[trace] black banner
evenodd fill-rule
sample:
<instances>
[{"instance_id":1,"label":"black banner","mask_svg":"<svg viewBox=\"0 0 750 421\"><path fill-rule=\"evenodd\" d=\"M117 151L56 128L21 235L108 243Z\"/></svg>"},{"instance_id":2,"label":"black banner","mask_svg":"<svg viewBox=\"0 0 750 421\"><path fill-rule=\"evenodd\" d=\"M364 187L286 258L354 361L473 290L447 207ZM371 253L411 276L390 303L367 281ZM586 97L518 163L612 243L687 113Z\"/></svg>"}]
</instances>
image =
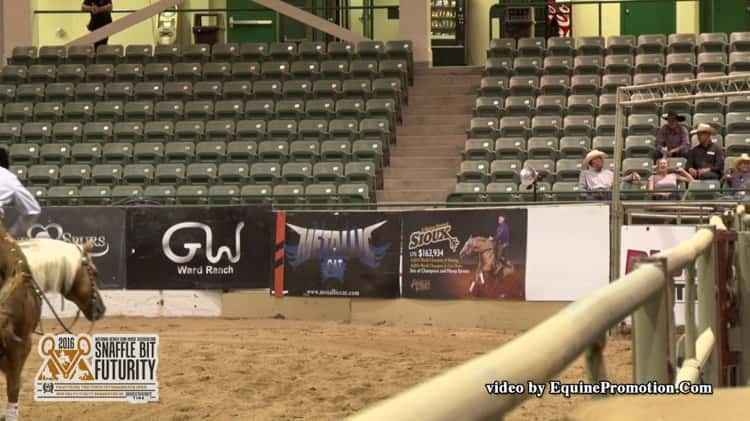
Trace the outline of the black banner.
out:
<instances>
[{"instance_id":1,"label":"black banner","mask_svg":"<svg viewBox=\"0 0 750 421\"><path fill-rule=\"evenodd\" d=\"M36 222L27 231L25 236L19 236L19 239L32 238L49 238L82 244L90 240L94 241L95 246L92 256L100 276L99 287L103 289L122 289L126 287L125 242L125 232L126 210L112 207L45 207ZM5 220L6 228L10 228L17 215L14 209L8 209Z\"/></svg>"},{"instance_id":2,"label":"black banner","mask_svg":"<svg viewBox=\"0 0 750 421\"><path fill-rule=\"evenodd\" d=\"M286 214L283 285L284 290L291 296L369 297L394 298L399 296L399 264L401 225L400 215L396 213L372 212L343 212L339 213L302 212Z\"/></svg>"},{"instance_id":3,"label":"black banner","mask_svg":"<svg viewBox=\"0 0 750 421\"><path fill-rule=\"evenodd\" d=\"M176 208L154 207L129 208L127 228L127 249L128 281L126 286L130 289L220 289L267 288L269 284L273 241L273 222L274 214L264 207L194 207Z\"/></svg>"},{"instance_id":4,"label":"black banner","mask_svg":"<svg viewBox=\"0 0 750 421\"><path fill-rule=\"evenodd\" d=\"M430 298L451 299L478 297L524 300L525 296L525 274L527 234L527 209L495 209L491 210L473 210L408 212L403 214L403 296L410 298ZM495 248L499 241L501 249Z\"/></svg>"}]
</instances>

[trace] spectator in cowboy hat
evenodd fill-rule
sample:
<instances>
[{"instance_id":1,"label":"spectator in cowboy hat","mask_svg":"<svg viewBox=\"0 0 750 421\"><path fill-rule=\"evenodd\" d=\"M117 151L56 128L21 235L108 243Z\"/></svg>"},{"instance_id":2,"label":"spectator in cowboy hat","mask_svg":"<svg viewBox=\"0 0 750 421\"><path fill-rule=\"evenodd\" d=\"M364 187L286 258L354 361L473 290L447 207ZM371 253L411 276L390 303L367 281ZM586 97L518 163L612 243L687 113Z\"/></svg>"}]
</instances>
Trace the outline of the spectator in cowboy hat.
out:
<instances>
[{"instance_id":1,"label":"spectator in cowboy hat","mask_svg":"<svg viewBox=\"0 0 750 421\"><path fill-rule=\"evenodd\" d=\"M679 115L671 111L661 117L668 122L658 129L656 133L656 146L661 158L679 157L687 158L690 147L689 129L680 123L685 121L685 117Z\"/></svg>"},{"instance_id":2,"label":"spectator in cowboy hat","mask_svg":"<svg viewBox=\"0 0 750 421\"><path fill-rule=\"evenodd\" d=\"M686 166L691 176L696 179L722 179L724 161L724 151L712 141L711 136L715 133L715 129L709 124L702 123L690 134L697 134L699 143L693 148L689 152Z\"/></svg>"},{"instance_id":3,"label":"spectator in cowboy hat","mask_svg":"<svg viewBox=\"0 0 750 421\"><path fill-rule=\"evenodd\" d=\"M730 188L735 189L744 189L742 190L733 192L733 197L748 199L750 196L748 193L750 190L750 157L747 153L743 153L742 155L734 159L732 166L727 176L727 180Z\"/></svg>"},{"instance_id":4,"label":"spectator in cowboy hat","mask_svg":"<svg viewBox=\"0 0 750 421\"><path fill-rule=\"evenodd\" d=\"M588 199L593 199L600 200L609 198L608 192L611 191L614 175L610 169L604 167L604 161L607 157L607 154L598 150L592 150L586 156L583 161L582 165L584 169L580 172L578 184L578 188L585 192L582 196ZM622 178L622 181L640 181L641 177L638 173L634 172L629 175Z\"/></svg>"}]
</instances>

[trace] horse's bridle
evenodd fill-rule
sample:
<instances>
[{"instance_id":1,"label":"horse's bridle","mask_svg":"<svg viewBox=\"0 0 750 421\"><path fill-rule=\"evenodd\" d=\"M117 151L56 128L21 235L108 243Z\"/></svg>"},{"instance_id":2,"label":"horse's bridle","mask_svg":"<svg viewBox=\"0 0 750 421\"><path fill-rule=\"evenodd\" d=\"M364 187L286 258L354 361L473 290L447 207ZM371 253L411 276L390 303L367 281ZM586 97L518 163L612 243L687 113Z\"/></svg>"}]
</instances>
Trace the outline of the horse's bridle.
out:
<instances>
[{"instance_id":1,"label":"horse's bridle","mask_svg":"<svg viewBox=\"0 0 750 421\"><path fill-rule=\"evenodd\" d=\"M96 274L84 249L79 245L74 243L81 253L81 263L87 273L92 284L91 289L90 308L96 305L97 299L102 300L96 284ZM78 320L81 313L80 307L77 311L75 317L69 329L59 316L57 312L48 299L44 291L39 286L29 273L36 295L46 302L51 311L58 322L65 332L71 335L75 335L71 330ZM35 334L44 335L42 324L42 307L40 304L39 311L39 331L34 331ZM92 321L89 333L93 330L95 321Z\"/></svg>"}]
</instances>

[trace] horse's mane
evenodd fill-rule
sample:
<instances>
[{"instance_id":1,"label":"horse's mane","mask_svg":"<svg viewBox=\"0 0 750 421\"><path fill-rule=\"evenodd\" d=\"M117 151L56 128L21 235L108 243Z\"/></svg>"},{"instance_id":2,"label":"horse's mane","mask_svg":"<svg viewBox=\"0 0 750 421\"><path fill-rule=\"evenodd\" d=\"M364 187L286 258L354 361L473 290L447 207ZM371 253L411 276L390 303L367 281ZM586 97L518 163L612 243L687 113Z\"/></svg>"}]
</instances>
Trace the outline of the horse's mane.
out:
<instances>
[{"instance_id":1,"label":"horse's mane","mask_svg":"<svg viewBox=\"0 0 750 421\"><path fill-rule=\"evenodd\" d=\"M72 287L75 276L81 266L81 251L77 245L59 240L41 238L18 241L22 251L26 257L32 276L42 290L48 292L67 293Z\"/></svg>"}]
</instances>

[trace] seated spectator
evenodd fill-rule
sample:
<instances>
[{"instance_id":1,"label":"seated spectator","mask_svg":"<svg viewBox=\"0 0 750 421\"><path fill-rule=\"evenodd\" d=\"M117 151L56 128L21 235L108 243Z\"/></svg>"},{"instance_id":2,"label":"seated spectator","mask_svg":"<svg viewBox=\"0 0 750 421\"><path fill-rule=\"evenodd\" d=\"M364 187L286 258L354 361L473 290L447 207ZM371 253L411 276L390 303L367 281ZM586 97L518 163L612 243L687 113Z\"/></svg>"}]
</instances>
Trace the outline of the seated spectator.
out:
<instances>
[{"instance_id":1,"label":"seated spectator","mask_svg":"<svg viewBox=\"0 0 750 421\"><path fill-rule=\"evenodd\" d=\"M730 188L735 189L746 189L734 192L733 197L740 199L746 199L750 198L748 192L750 189L750 157L747 153L743 153L742 155L734 159L732 167L728 175L728 179L727 180Z\"/></svg>"},{"instance_id":2,"label":"seated spectator","mask_svg":"<svg viewBox=\"0 0 750 421\"><path fill-rule=\"evenodd\" d=\"M611 190L614 177L613 172L607 168L604 168L604 161L607 157L607 154L598 150L593 150L587 154L582 163L583 169L579 174L578 188L586 193L582 194L584 198L598 200L607 199ZM621 179L623 181L640 181L641 177L636 171Z\"/></svg>"},{"instance_id":3,"label":"seated spectator","mask_svg":"<svg viewBox=\"0 0 750 421\"><path fill-rule=\"evenodd\" d=\"M696 179L721 179L723 171L724 161L724 151L712 141L711 136L715 133L715 129L710 125L702 123L697 128L690 133L697 134L699 143L689 152L686 165L691 176Z\"/></svg>"},{"instance_id":4,"label":"seated spectator","mask_svg":"<svg viewBox=\"0 0 750 421\"><path fill-rule=\"evenodd\" d=\"M656 131L656 147L658 152L662 158L677 157L687 158L690 147L690 139L687 126L679 124L685 121L685 116L680 116L673 112L670 112L661 117L668 122Z\"/></svg>"},{"instance_id":5,"label":"seated spectator","mask_svg":"<svg viewBox=\"0 0 750 421\"><path fill-rule=\"evenodd\" d=\"M647 189L651 192L651 197L656 200L675 200L677 197L676 191L678 182L684 182L688 183L694 180L692 176L684 168L679 167L673 172L669 173L669 164L666 158L658 159L656 173L649 177ZM660 190L669 190L667 191L658 191Z\"/></svg>"}]
</instances>

